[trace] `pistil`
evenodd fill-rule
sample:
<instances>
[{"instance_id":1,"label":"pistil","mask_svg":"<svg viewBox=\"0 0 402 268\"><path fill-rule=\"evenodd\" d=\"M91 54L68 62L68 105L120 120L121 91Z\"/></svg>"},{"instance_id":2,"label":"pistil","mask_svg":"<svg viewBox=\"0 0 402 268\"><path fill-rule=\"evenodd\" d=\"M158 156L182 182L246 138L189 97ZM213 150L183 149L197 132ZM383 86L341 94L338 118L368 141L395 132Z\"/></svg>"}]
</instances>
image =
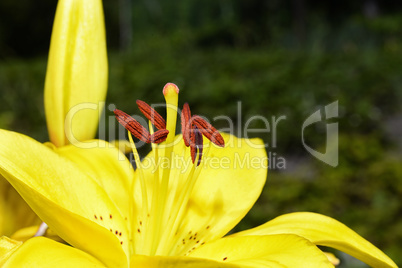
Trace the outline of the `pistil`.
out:
<instances>
[{"instance_id":1,"label":"pistil","mask_svg":"<svg viewBox=\"0 0 402 268\"><path fill-rule=\"evenodd\" d=\"M168 189L173 156L173 150L177 116L178 96L179 90L177 86L173 83L169 83L164 86L163 92L165 99L166 103L167 125L167 130L170 130L166 140L165 149L165 154L164 156L167 162L167 166L163 167L161 184L159 188L160 192L159 201L157 207L155 221L156 219L155 230L154 228L155 234L154 239L152 244L151 255L154 255L156 252L158 244L161 238L161 230L164 223L165 216L167 219L169 215L165 215Z\"/></svg>"}]
</instances>

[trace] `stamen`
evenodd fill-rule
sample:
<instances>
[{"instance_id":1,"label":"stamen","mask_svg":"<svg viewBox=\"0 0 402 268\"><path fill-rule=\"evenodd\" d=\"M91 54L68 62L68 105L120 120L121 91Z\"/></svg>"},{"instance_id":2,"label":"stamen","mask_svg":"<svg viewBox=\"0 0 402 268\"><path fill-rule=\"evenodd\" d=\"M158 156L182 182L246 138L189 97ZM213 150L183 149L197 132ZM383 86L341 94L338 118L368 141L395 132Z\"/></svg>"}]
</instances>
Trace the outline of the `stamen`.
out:
<instances>
[{"instance_id":1,"label":"stamen","mask_svg":"<svg viewBox=\"0 0 402 268\"><path fill-rule=\"evenodd\" d=\"M39 227L37 232L35 233L34 237L42 236L45 235L46 232L48 228L48 225L44 222L42 222Z\"/></svg>"},{"instance_id":2,"label":"stamen","mask_svg":"<svg viewBox=\"0 0 402 268\"><path fill-rule=\"evenodd\" d=\"M157 224L158 220L156 217L156 210L158 202L158 197L157 193L159 192L159 164L158 147L156 143L152 143L152 151L155 162L153 177L152 198L151 203L149 224L148 224L146 229L150 231L145 232L145 236L144 245L141 254L150 254L156 246L156 239L155 234L150 230L154 230ZM149 123L149 129L151 134L153 134L153 128L150 121Z\"/></svg>"},{"instance_id":3,"label":"stamen","mask_svg":"<svg viewBox=\"0 0 402 268\"><path fill-rule=\"evenodd\" d=\"M188 103L184 103L181 115L181 121L182 133L184 142L187 147L193 144L191 149L191 153L193 164L195 159L196 147L201 148L200 151L202 152L202 137L197 139L201 141L199 142L191 141L191 136L193 132L196 133L200 132L204 135L211 141L218 146L223 147L225 143L223 138L217 130L209 123L201 117L197 115L191 116L191 112ZM195 130L194 125L196 125L198 131Z\"/></svg>"},{"instance_id":4,"label":"stamen","mask_svg":"<svg viewBox=\"0 0 402 268\"><path fill-rule=\"evenodd\" d=\"M196 160L196 156L198 156L198 160L197 165L198 166L201 162L203 147L203 139L202 135L198 129L197 126L193 126L190 132L190 148L192 160L193 164L194 164Z\"/></svg>"},{"instance_id":5,"label":"stamen","mask_svg":"<svg viewBox=\"0 0 402 268\"><path fill-rule=\"evenodd\" d=\"M158 250L164 252L169 244L172 240L172 237L178 227L178 224L182 221L180 220L183 215L183 209L187 204L189 196L195 183L198 176L194 177L194 173L196 169L196 165L193 165L187 179L184 184L182 189L179 193L179 195L177 198L176 205L174 206L174 210L170 212L171 216L166 226L166 230L163 235ZM198 155L196 160L198 161Z\"/></svg>"},{"instance_id":6,"label":"stamen","mask_svg":"<svg viewBox=\"0 0 402 268\"><path fill-rule=\"evenodd\" d=\"M185 215L185 209L189 201L191 195L193 191L195 185L200 174L203 169L204 161L202 161L200 166L193 165L189 175L187 178L177 202L178 206L178 211L175 212L176 217L172 217L173 223L173 227L169 229L170 233L166 241L170 242L172 246L177 242L176 239L180 239L180 235L175 239L173 239L173 235L177 232L184 215ZM211 144L205 149L205 155L207 155ZM168 255L171 255L175 247L171 246L170 251ZM200 160L199 159L197 154L196 161Z\"/></svg>"},{"instance_id":7,"label":"stamen","mask_svg":"<svg viewBox=\"0 0 402 268\"><path fill-rule=\"evenodd\" d=\"M194 115L191 119L192 123L196 125L200 130L202 134L206 137L212 142L218 146L222 147L226 146L223 138L217 130L209 123L201 117L197 115Z\"/></svg>"},{"instance_id":8,"label":"stamen","mask_svg":"<svg viewBox=\"0 0 402 268\"><path fill-rule=\"evenodd\" d=\"M188 252L188 247L194 246L193 249L199 245L200 240L196 238L197 233L190 237L191 242L186 240L186 246L178 249L175 245L181 241L182 237L181 224L193 189L204 164L203 156L205 158L211 143L204 150L203 143L203 135L216 145L224 148L225 144L222 136L214 127L201 117L196 115L192 116L189 105L185 102L181 115L181 124L184 143L182 143L183 153L178 155L185 155L186 147L190 147L191 157L193 164L190 172L180 172L181 169L175 169L173 164L177 161L175 157L177 153L172 149L179 140L175 140L175 132L177 116L177 106L179 89L174 83L167 83L163 89L163 93L166 101L166 120L149 105L141 100L136 101L140 110L149 121L149 131L133 118L127 114L117 109L114 110L117 120L127 129L137 167L140 182L142 202L142 208L138 219L132 222L131 230L136 230L134 234L139 240L137 245L143 245L134 249L136 254L153 255L170 254L174 251L182 249L183 253ZM155 169L151 178L152 184L146 185L143 167L131 135L146 143L151 143L152 147ZM159 153L163 155L162 159L167 161L160 165ZM171 178L177 180L182 183L170 183ZM132 198L130 207L134 210L134 198ZM147 195L152 193L152 197L149 201ZM134 193L134 182L131 187ZM158 130L154 132L154 125ZM146 188L152 185L152 189Z\"/></svg>"},{"instance_id":9,"label":"stamen","mask_svg":"<svg viewBox=\"0 0 402 268\"><path fill-rule=\"evenodd\" d=\"M183 104L183 108L181 114L181 125L183 137L184 142L187 147L190 145L190 132L191 124L190 120L191 116L191 112L188 103Z\"/></svg>"},{"instance_id":10,"label":"stamen","mask_svg":"<svg viewBox=\"0 0 402 268\"><path fill-rule=\"evenodd\" d=\"M144 142L149 143L150 141L150 133L137 121L132 117L121 110L115 109L114 111L116 118L120 124L128 130L133 135L140 140Z\"/></svg>"},{"instance_id":11,"label":"stamen","mask_svg":"<svg viewBox=\"0 0 402 268\"><path fill-rule=\"evenodd\" d=\"M146 220L146 216L148 213L148 201L146 185L145 178L143 171L141 167L141 164L138 152L136 148L130 132L128 134L130 143L134 157L135 162L140 179L140 184L142 195L143 215L144 220ZM132 183L131 188L132 186L132 190L134 193L134 183Z\"/></svg>"},{"instance_id":12,"label":"stamen","mask_svg":"<svg viewBox=\"0 0 402 268\"><path fill-rule=\"evenodd\" d=\"M154 125L159 129L166 129L166 122L162 116L157 112L149 105L145 102L140 100L137 100L136 102L140 110L144 115L147 119L151 121L153 125Z\"/></svg>"},{"instance_id":13,"label":"stamen","mask_svg":"<svg viewBox=\"0 0 402 268\"><path fill-rule=\"evenodd\" d=\"M150 142L153 143L157 144L161 143L165 141L169 133L170 132L166 129L161 129L157 131L150 136Z\"/></svg>"}]
</instances>

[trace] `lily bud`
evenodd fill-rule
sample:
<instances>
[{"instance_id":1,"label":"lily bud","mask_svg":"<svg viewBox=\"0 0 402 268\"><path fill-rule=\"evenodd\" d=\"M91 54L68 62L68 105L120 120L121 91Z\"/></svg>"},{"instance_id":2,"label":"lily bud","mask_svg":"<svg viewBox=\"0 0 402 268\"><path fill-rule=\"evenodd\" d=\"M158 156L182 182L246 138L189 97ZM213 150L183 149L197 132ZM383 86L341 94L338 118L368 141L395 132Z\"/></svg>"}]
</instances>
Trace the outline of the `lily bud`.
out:
<instances>
[{"instance_id":1,"label":"lily bud","mask_svg":"<svg viewBox=\"0 0 402 268\"><path fill-rule=\"evenodd\" d=\"M94 139L99 121L99 115L106 96L108 71L104 20L101 0L60 0L57 7L52 33L47 70L45 84L45 109L50 141L58 147L71 143Z\"/></svg>"}]
</instances>

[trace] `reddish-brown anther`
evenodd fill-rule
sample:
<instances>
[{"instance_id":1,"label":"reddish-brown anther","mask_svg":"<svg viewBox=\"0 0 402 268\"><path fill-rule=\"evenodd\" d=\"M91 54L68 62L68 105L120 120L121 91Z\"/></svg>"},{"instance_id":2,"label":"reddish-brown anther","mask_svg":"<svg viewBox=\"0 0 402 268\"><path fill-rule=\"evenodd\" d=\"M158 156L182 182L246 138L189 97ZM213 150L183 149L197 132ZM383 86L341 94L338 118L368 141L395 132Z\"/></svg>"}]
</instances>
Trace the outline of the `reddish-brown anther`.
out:
<instances>
[{"instance_id":1,"label":"reddish-brown anther","mask_svg":"<svg viewBox=\"0 0 402 268\"><path fill-rule=\"evenodd\" d=\"M200 165L202 156L203 148L203 139L202 135L198 129L197 126L193 125L193 127L189 130L190 136L190 151L193 164L194 164L196 158L197 153L199 157L198 159L197 166Z\"/></svg>"},{"instance_id":2,"label":"reddish-brown anther","mask_svg":"<svg viewBox=\"0 0 402 268\"><path fill-rule=\"evenodd\" d=\"M129 131L137 138L142 141L148 143L150 142L150 133L137 121L132 117L121 110L115 109L114 111L116 118L120 124L124 127Z\"/></svg>"},{"instance_id":3,"label":"reddish-brown anther","mask_svg":"<svg viewBox=\"0 0 402 268\"><path fill-rule=\"evenodd\" d=\"M190 145L190 132L191 124L190 120L191 116L191 112L188 103L183 104L183 108L181 114L181 126L183 137L184 142L187 147Z\"/></svg>"},{"instance_id":4,"label":"reddish-brown anther","mask_svg":"<svg viewBox=\"0 0 402 268\"><path fill-rule=\"evenodd\" d=\"M195 115L190 119L192 124L196 125L201 133L206 137L212 142L218 146L222 147L226 146L223 138L219 132L209 123L201 117L197 115Z\"/></svg>"},{"instance_id":5,"label":"reddish-brown anther","mask_svg":"<svg viewBox=\"0 0 402 268\"><path fill-rule=\"evenodd\" d=\"M149 105L145 102L140 100L137 100L136 102L140 110L148 120L150 120L152 124L156 126L156 128L161 129L166 129L166 122L162 116L155 110Z\"/></svg>"},{"instance_id":6,"label":"reddish-brown anther","mask_svg":"<svg viewBox=\"0 0 402 268\"><path fill-rule=\"evenodd\" d=\"M166 129L162 129L153 133L150 137L150 142L158 144L166 140L167 136L169 133L170 132Z\"/></svg>"}]
</instances>

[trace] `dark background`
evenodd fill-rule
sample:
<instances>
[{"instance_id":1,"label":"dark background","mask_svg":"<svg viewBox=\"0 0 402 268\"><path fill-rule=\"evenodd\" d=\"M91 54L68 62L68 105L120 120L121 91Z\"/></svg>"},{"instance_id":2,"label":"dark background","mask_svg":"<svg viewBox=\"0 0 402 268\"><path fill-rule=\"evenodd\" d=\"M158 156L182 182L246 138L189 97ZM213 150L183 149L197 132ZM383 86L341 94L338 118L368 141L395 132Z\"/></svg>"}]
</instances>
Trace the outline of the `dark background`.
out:
<instances>
[{"instance_id":1,"label":"dark background","mask_svg":"<svg viewBox=\"0 0 402 268\"><path fill-rule=\"evenodd\" d=\"M187 101L194 112L212 118L218 115L229 115L235 122L244 121L254 115L268 117L285 115L287 119L279 124L276 148L269 147L268 151L286 159L286 170L271 169L263 195L249 215L242 221L237 230L253 227L281 214L296 211L314 211L339 219L383 250L401 266L402 234L402 180L401 151L402 117L401 108L402 90L402 3L398 1L317 1L297 0L245 1L213 0L197 1L127 0L113 1L104 1L109 59L109 87L107 104L114 104L129 113L138 113L134 100L141 99L151 103L162 103L161 89L166 82L175 82L181 88L180 105ZM43 89L48 51L56 1L1 0L0 8L0 127L21 132L43 142L48 140L43 105ZM305 119L318 109L338 99L340 117L332 121L339 122L339 166L333 168L312 157L302 146L300 129ZM307 142L311 147L325 149L325 123L318 123L306 131ZM337 253L345 267L361 267L360 263ZM236 110L238 101L243 105L240 119ZM271 143L271 134L256 135ZM263 127L263 123L256 120L252 127ZM216 122L218 128L228 127L221 122ZM106 124L111 113L107 109Z\"/></svg>"}]
</instances>

